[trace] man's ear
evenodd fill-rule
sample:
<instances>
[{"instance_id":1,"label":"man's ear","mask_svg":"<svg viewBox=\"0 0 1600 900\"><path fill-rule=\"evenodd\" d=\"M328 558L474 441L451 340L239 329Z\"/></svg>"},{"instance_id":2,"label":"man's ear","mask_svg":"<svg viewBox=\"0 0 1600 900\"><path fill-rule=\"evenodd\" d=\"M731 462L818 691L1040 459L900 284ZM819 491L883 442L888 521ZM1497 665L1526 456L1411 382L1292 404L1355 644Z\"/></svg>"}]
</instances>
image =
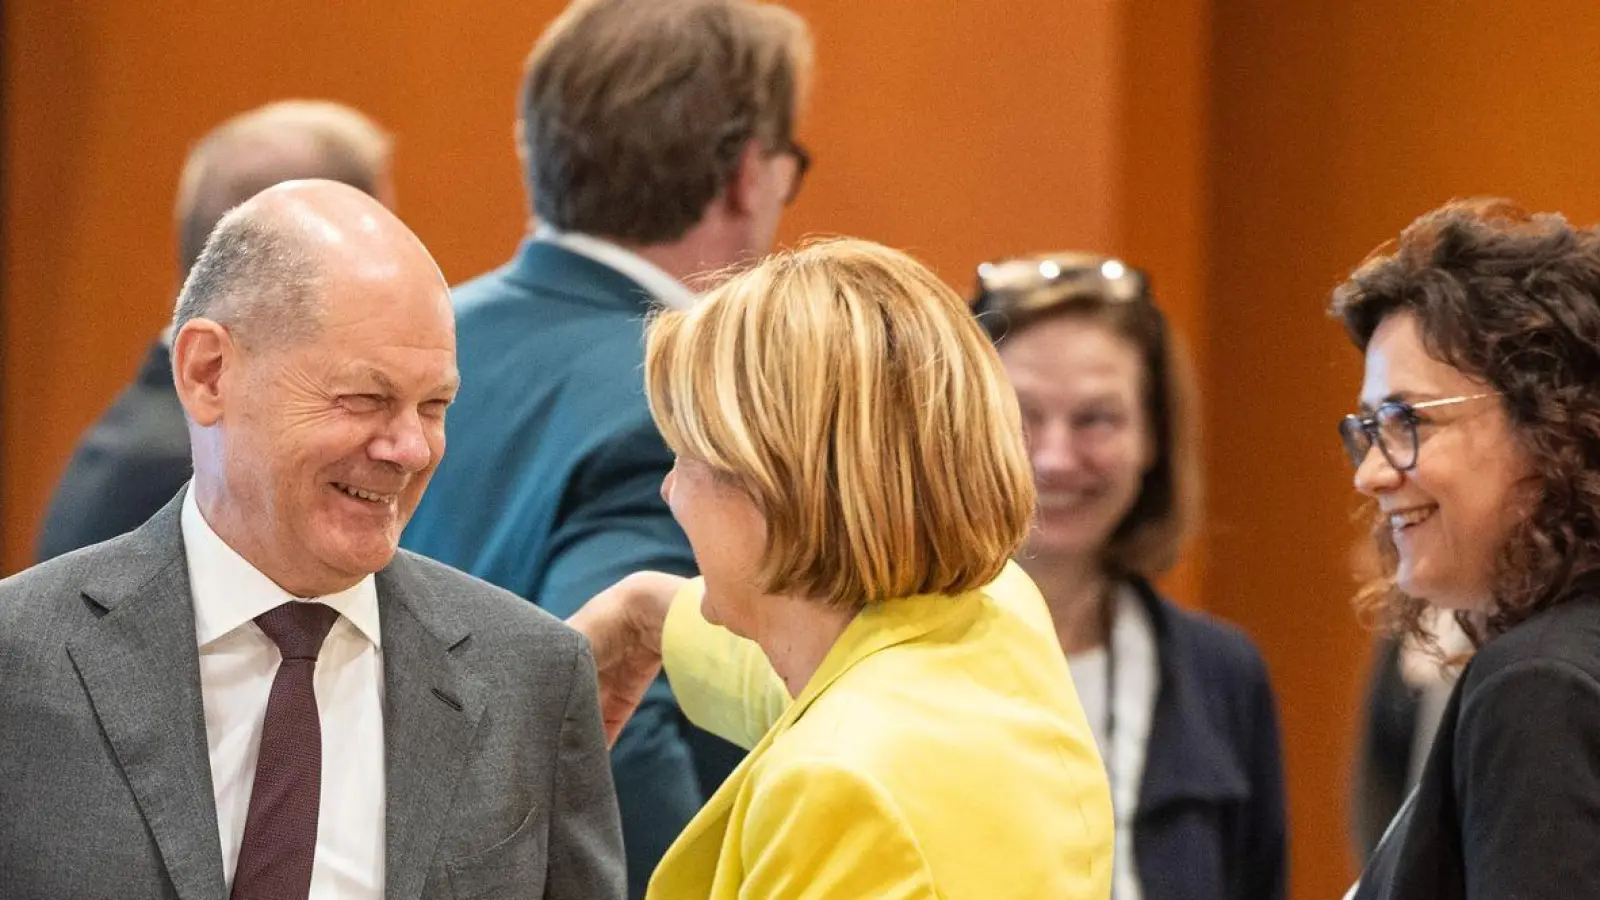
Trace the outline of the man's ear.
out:
<instances>
[{"instance_id":1,"label":"man's ear","mask_svg":"<svg viewBox=\"0 0 1600 900\"><path fill-rule=\"evenodd\" d=\"M173 377L179 399L188 415L198 426L209 427L221 420L224 410L224 378L235 376L239 356L238 347L225 327L211 319L195 318L185 323L172 340Z\"/></svg>"},{"instance_id":2,"label":"man's ear","mask_svg":"<svg viewBox=\"0 0 1600 900\"><path fill-rule=\"evenodd\" d=\"M749 215L755 210L760 193L766 188L765 179L770 176L766 164L767 154L760 141L753 139L745 144L725 191L725 200L732 210L743 215Z\"/></svg>"},{"instance_id":3,"label":"man's ear","mask_svg":"<svg viewBox=\"0 0 1600 900\"><path fill-rule=\"evenodd\" d=\"M532 212L537 201L532 180L529 176L531 172L530 166L531 150L528 144L523 120L519 117L513 126L513 136L516 155L519 166L519 172L524 173L520 179L527 197L527 208L530 212L526 224L530 231L536 226L536 217Z\"/></svg>"},{"instance_id":4,"label":"man's ear","mask_svg":"<svg viewBox=\"0 0 1600 900\"><path fill-rule=\"evenodd\" d=\"M522 172L526 172L531 155L531 151L527 144L525 122L519 117L513 125L513 137L516 156Z\"/></svg>"}]
</instances>

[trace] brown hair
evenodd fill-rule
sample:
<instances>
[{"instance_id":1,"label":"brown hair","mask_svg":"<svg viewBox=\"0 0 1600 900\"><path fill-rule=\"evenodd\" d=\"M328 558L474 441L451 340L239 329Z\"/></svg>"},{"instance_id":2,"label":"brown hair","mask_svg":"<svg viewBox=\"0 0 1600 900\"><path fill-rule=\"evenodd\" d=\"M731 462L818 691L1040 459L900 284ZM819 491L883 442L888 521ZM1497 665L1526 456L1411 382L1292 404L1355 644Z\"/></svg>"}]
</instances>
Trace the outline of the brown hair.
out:
<instances>
[{"instance_id":1,"label":"brown hair","mask_svg":"<svg viewBox=\"0 0 1600 900\"><path fill-rule=\"evenodd\" d=\"M974 307L983 325L1002 350L1007 334L1017 334L1044 320L1068 316L1099 323L1137 348L1144 377L1143 393L1145 410L1155 443L1154 461L1144 475L1137 500L1112 533L1101 562L1112 574L1152 579L1171 568L1200 515L1203 479L1200 467L1200 441L1195 376L1185 348L1150 295L1145 273L1107 257L1074 251L1016 258L983 266ZM1043 264L1056 276L1006 280L989 274L1005 268L1036 269ZM1116 267L1117 278L1108 280L1098 275L1106 265ZM1089 274L1086 278L1060 277L1076 272Z\"/></svg>"},{"instance_id":2,"label":"brown hair","mask_svg":"<svg viewBox=\"0 0 1600 900\"><path fill-rule=\"evenodd\" d=\"M1492 606L1486 616L1456 615L1477 642L1509 629L1537 611L1600 588L1600 390L1600 233L1572 227L1560 214L1532 214L1504 199L1455 200L1418 218L1394 240L1379 247L1334 291L1330 311L1343 321L1355 346L1364 352L1380 322L1399 312L1414 315L1427 354L1498 391L1509 424L1540 483L1532 513L1515 527L1495 560ZM1383 574L1363 588L1356 603L1365 611L1383 614L1394 629L1428 639L1420 621L1425 602L1402 593L1394 583L1396 553L1388 527L1375 514L1373 531Z\"/></svg>"},{"instance_id":3,"label":"brown hair","mask_svg":"<svg viewBox=\"0 0 1600 900\"><path fill-rule=\"evenodd\" d=\"M694 225L732 177L745 146L753 139L776 151L792 139L795 117L809 81L812 52L810 33L800 16L777 5L740 0L576 0L543 34L529 57L522 89L520 135L528 183L537 217L552 227L645 244L674 241Z\"/></svg>"},{"instance_id":4,"label":"brown hair","mask_svg":"<svg viewBox=\"0 0 1600 900\"><path fill-rule=\"evenodd\" d=\"M996 354L959 297L919 263L902 253L865 241L835 239L774 256L719 286L691 310L661 313L649 327L645 365L646 391L657 426L673 451L727 474L752 497L769 525L762 575L766 592L798 594L850 606L917 594L954 594L982 587L996 577L1025 536L1036 502L1016 400Z\"/></svg>"}]
</instances>

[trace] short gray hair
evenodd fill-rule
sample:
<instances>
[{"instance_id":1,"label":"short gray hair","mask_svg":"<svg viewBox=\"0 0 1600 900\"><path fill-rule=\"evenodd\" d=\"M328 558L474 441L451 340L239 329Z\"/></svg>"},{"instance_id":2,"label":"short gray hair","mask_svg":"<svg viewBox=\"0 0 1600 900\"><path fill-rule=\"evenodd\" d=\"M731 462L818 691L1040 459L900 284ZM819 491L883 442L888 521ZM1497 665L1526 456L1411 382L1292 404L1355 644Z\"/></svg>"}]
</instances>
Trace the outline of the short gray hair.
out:
<instances>
[{"instance_id":1,"label":"short gray hair","mask_svg":"<svg viewBox=\"0 0 1600 900\"><path fill-rule=\"evenodd\" d=\"M237 339L247 346L278 346L310 339L320 330L322 309L320 299L321 267L302 239L281 221L257 208L241 207L226 214L214 229L189 272L177 301L172 327L174 335L193 319L208 318L230 328Z\"/></svg>"}]
</instances>

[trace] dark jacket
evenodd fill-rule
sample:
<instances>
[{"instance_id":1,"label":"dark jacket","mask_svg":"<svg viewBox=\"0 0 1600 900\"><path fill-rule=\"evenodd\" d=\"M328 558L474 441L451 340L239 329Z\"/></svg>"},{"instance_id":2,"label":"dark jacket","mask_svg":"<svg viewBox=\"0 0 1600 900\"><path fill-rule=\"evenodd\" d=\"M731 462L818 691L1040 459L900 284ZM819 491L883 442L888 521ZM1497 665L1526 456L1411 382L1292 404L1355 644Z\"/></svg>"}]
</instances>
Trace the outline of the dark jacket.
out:
<instances>
[{"instance_id":1,"label":"dark jacket","mask_svg":"<svg viewBox=\"0 0 1600 900\"><path fill-rule=\"evenodd\" d=\"M1239 630L1208 616L1184 610L1160 597L1147 583L1134 583L1155 630L1160 679L1134 827L1134 857L1145 900L1280 900L1287 895L1286 819L1281 746L1275 703L1265 664L1253 643Z\"/></svg>"},{"instance_id":2,"label":"dark jacket","mask_svg":"<svg viewBox=\"0 0 1600 900\"><path fill-rule=\"evenodd\" d=\"M150 348L134 381L126 387L104 414L84 433L53 495L45 516L37 547L37 558L41 561L133 531L166 505L192 476L192 463L184 414L172 380L170 351L159 340Z\"/></svg>"},{"instance_id":3,"label":"dark jacket","mask_svg":"<svg viewBox=\"0 0 1600 900\"><path fill-rule=\"evenodd\" d=\"M1600 597L1584 596L1543 611L1486 644L1467 665L1446 706L1436 738L1415 790L1405 802L1362 874L1356 900L1448 900L1455 897L1530 900L1600 897L1600 719Z\"/></svg>"},{"instance_id":4,"label":"dark jacket","mask_svg":"<svg viewBox=\"0 0 1600 900\"><path fill-rule=\"evenodd\" d=\"M642 287L607 266L550 243L528 240L508 265L454 289L461 389L446 418L447 452L401 541L405 547L483 578L566 618L586 600L631 572L646 568L690 576L696 572L691 549L658 491L674 460L655 428L643 394L643 322L655 303ZM621 805L631 893L639 897L660 857L705 800L706 784L726 771L701 772L695 751L719 745L689 728L663 680L654 687L613 748L613 772Z\"/></svg>"}]
</instances>

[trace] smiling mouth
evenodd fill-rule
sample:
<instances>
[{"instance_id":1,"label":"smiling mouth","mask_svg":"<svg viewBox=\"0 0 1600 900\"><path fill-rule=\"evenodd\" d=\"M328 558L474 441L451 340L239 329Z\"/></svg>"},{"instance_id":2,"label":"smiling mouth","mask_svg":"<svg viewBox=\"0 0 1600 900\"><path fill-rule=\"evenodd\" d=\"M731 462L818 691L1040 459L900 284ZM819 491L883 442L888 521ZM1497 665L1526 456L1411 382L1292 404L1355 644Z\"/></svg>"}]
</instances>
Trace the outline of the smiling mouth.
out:
<instances>
[{"instance_id":1,"label":"smiling mouth","mask_svg":"<svg viewBox=\"0 0 1600 900\"><path fill-rule=\"evenodd\" d=\"M1082 506L1096 495L1093 490L1056 490L1040 490L1037 495L1037 505L1042 509L1070 510Z\"/></svg>"},{"instance_id":2,"label":"smiling mouth","mask_svg":"<svg viewBox=\"0 0 1600 900\"><path fill-rule=\"evenodd\" d=\"M1437 510L1437 505L1428 505L1389 512L1385 514L1392 532L1398 533L1416 527L1431 518Z\"/></svg>"},{"instance_id":3,"label":"smiling mouth","mask_svg":"<svg viewBox=\"0 0 1600 900\"><path fill-rule=\"evenodd\" d=\"M397 494L389 493L380 493L366 490L342 483L335 482L333 486L346 496L373 504L392 504L397 498Z\"/></svg>"}]
</instances>

